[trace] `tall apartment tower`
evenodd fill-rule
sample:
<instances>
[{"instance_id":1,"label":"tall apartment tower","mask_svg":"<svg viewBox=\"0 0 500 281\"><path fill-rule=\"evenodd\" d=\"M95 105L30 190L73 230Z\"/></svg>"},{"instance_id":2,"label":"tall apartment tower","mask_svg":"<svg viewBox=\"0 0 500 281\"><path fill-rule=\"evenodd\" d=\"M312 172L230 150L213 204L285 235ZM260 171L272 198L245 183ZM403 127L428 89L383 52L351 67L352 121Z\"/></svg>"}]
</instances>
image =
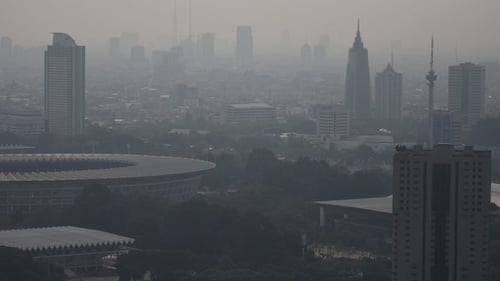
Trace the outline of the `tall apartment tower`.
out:
<instances>
[{"instance_id":1,"label":"tall apartment tower","mask_svg":"<svg viewBox=\"0 0 500 281\"><path fill-rule=\"evenodd\" d=\"M119 58L120 56L120 37L111 37L109 40L109 46L108 44L109 50L109 56L112 58Z\"/></svg>"},{"instance_id":2,"label":"tall apartment tower","mask_svg":"<svg viewBox=\"0 0 500 281\"><path fill-rule=\"evenodd\" d=\"M488 243L491 178L491 152L475 150L471 147L466 147L462 150L455 150L453 146L448 144L438 144L432 149L425 149L418 145L411 149L399 147L393 158L393 256L392 281L486 281L488 273Z\"/></svg>"},{"instance_id":3,"label":"tall apartment tower","mask_svg":"<svg viewBox=\"0 0 500 281\"><path fill-rule=\"evenodd\" d=\"M434 144L443 143L451 144L455 145L459 145L463 144L463 127L462 122L460 116L457 112L451 112L443 110L434 110L432 113L432 135Z\"/></svg>"},{"instance_id":4,"label":"tall apartment tower","mask_svg":"<svg viewBox=\"0 0 500 281\"><path fill-rule=\"evenodd\" d=\"M11 62L11 60L13 53L13 42L11 38L6 36L4 36L0 38L0 63L4 63L7 64Z\"/></svg>"},{"instance_id":5,"label":"tall apartment tower","mask_svg":"<svg viewBox=\"0 0 500 281\"><path fill-rule=\"evenodd\" d=\"M85 109L85 46L77 46L73 38L64 33L53 33L53 42L45 52L45 96L44 117L46 121L46 129L48 132L61 135L72 136L83 134L84 129Z\"/></svg>"},{"instance_id":6,"label":"tall apartment tower","mask_svg":"<svg viewBox=\"0 0 500 281\"><path fill-rule=\"evenodd\" d=\"M448 109L452 112L459 112L462 117L462 121L466 129L470 129L474 125L481 119L484 119L485 112L484 108L485 98L485 67L469 63L464 63L462 64L453 66L449 66L448 95Z\"/></svg>"},{"instance_id":7,"label":"tall apartment tower","mask_svg":"<svg viewBox=\"0 0 500 281\"><path fill-rule=\"evenodd\" d=\"M213 33L203 33L198 43L199 55L201 60L203 64L208 65L213 63L215 58L215 34Z\"/></svg>"},{"instance_id":8,"label":"tall apartment tower","mask_svg":"<svg viewBox=\"0 0 500 281\"><path fill-rule=\"evenodd\" d=\"M301 58L303 63L310 63L312 60L312 55L313 55L311 46L310 45L306 43L307 44L302 45L301 50L300 48L300 52Z\"/></svg>"},{"instance_id":9,"label":"tall apartment tower","mask_svg":"<svg viewBox=\"0 0 500 281\"><path fill-rule=\"evenodd\" d=\"M395 72L392 65L389 63L383 72L377 73L375 81L375 102L377 118L383 120L399 121L401 117L402 91L402 74Z\"/></svg>"},{"instance_id":10,"label":"tall apartment tower","mask_svg":"<svg viewBox=\"0 0 500 281\"><path fill-rule=\"evenodd\" d=\"M253 41L252 28L249 26L238 26L237 29L236 57L238 64L243 67L248 67L252 65L254 56L253 47Z\"/></svg>"},{"instance_id":11,"label":"tall apartment tower","mask_svg":"<svg viewBox=\"0 0 500 281\"><path fill-rule=\"evenodd\" d=\"M357 119L370 119L371 102L370 77L368 55L368 50L365 48L361 38L360 31L359 20L357 32L353 46L349 51L348 63L347 68L345 90L345 104L349 110L352 118Z\"/></svg>"},{"instance_id":12,"label":"tall apartment tower","mask_svg":"<svg viewBox=\"0 0 500 281\"><path fill-rule=\"evenodd\" d=\"M130 55L131 49L134 46L139 45L139 33L135 32L123 32L120 37L120 47L122 54L126 56Z\"/></svg>"},{"instance_id":13,"label":"tall apartment tower","mask_svg":"<svg viewBox=\"0 0 500 281\"><path fill-rule=\"evenodd\" d=\"M143 64L145 61L145 50L144 46L142 46L136 45L131 48L130 57L130 62L133 64Z\"/></svg>"}]
</instances>

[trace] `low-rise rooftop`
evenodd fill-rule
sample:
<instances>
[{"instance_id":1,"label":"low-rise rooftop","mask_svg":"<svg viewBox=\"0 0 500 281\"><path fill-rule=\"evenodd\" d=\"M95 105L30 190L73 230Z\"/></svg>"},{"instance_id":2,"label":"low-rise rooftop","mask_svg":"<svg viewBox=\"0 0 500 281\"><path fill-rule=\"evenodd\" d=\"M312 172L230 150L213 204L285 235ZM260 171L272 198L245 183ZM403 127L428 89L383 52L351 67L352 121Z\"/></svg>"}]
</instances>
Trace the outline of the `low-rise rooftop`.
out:
<instances>
[{"instance_id":1,"label":"low-rise rooftop","mask_svg":"<svg viewBox=\"0 0 500 281\"><path fill-rule=\"evenodd\" d=\"M105 232L96 230L67 226L62 227L58 227L38 228L26 229L8 230L0 231L0 246L10 247L28 251L34 251L53 250L69 248L93 247L96 246L129 245L134 243L134 239Z\"/></svg>"}]
</instances>

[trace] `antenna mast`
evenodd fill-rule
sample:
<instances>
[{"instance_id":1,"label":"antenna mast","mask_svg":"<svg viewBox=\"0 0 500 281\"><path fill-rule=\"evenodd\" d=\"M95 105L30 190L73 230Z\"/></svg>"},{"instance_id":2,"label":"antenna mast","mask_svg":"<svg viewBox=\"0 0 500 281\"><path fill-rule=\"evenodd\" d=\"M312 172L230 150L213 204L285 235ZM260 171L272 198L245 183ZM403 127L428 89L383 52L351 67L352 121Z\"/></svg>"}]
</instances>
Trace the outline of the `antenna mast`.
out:
<instances>
[{"instance_id":1,"label":"antenna mast","mask_svg":"<svg viewBox=\"0 0 500 281\"><path fill-rule=\"evenodd\" d=\"M434 71L434 40L432 36L431 43L431 49L430 70L426 77L427 82L428 80L429 94L429 98L428 111L429 109L428 118L429 125L428 130L428 143L432 149L433 143L433 108L433 103L434 91L435 81L437 80L437 76Z\"/></svg>"},{"instance_id":2,"label":"antenna mast","mask_svg":"<svg viewBox=\"0 0 500 281\"><path fill-rule=\"evenodd\" d=\"M192 38L192 0L189 0L189 40L193 39Z\"/></svg>"},{"instance_id":3,"label":"antenna mast","mask_svg":"<svg viewBox=\"0 0 500 281\"><path fill-rule=\"evenodd\" d=\"M174 6L173 15L173 25L174 45L177 45L177 0L174 0L173 2Z\"/></svg>"},{"instance_id":4,"label":"antenna mast","mask_svg":"<svg viewBox=\"0 0 500 281\"><path fill-rule=\"evenodd\" d=\"M394 69L394 47L392 47L391 50L391 65Z\"/></svg>"}]
</instances>

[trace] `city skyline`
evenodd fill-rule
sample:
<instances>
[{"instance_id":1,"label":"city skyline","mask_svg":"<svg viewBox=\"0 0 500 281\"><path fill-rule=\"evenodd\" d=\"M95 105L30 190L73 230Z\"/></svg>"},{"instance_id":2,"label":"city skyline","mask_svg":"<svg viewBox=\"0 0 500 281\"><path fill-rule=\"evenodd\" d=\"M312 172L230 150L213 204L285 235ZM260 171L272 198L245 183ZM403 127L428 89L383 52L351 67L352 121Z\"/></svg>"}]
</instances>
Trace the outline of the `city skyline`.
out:
<instances>
[{"instance_id":1,"label":"city skyline","mask_svg":"<svg viewBox=\"0 0 500 281\"><path fill-rule=\"evenodd\" d=\"M365 39L370 42L372 53L381 53L393 46L398 53L414 53L426 48L426 40L432 34L439 38L441 53L454 53L456 48L462 60L492 59L500 57L496 51L500 46L500 41L487 35L495 32L494 27L500 22L493 14L499 4L489 0L483 1L481 6L468 1L456 1L444 0L433 2L435 12L429 14L422 3L404 1L386 0L382 3L353 3L346 1L331 3L327 1L319 0L312 6L310 2L297 0L290 4L290 1L277 0L270 3L258 1L236 1L218 0L216 5L211 5L202 1L193 1L193 34L209 32L215 33L221 42L231 41L234 28L239 25L252 25L254 32L257 53L274 51L279 48L280 30L289 29L290 41L297 50L305 41L314 44L315 39L322 34L329 34L332 38L332 48L336 50L349 44L351 35L349 31L344 28L346 23L354 23L357 17L367 23L365 27ZM61 23L65 25L66 32L73 34L85 45L102 46L110 35L129 30L139 32L145 45L158 45L159 37L172 35L171 19L173 8L169 1L152 1L147 5L133 1L120 1L112 0L99 4L101 9L92 9L88 3L71 3L58 0L48 0L43 3L24 1L2 0L6 2L0 14L0 34L10 36L22 45L45 45L47 33L59 30ZM179 34L188 36L189 32L187 3L178 1L178 18ZM76 8L81 12L70 19L64 17L52 20L53 11L47 8L52 5L58 5L58 12L64 13ZM19 25L19 20L30 18L29 22L24 25ZM427 14L425 21L418 15ZM92 15L92 21L88 21L88 16ZM32 6L29 11L23 7ZM109 16L113 16L113 21L109 21ZM475 54L481 54L481 58L477 58ZM147 20L143 18L147 14Z\"/></svg>"}]
</instances>

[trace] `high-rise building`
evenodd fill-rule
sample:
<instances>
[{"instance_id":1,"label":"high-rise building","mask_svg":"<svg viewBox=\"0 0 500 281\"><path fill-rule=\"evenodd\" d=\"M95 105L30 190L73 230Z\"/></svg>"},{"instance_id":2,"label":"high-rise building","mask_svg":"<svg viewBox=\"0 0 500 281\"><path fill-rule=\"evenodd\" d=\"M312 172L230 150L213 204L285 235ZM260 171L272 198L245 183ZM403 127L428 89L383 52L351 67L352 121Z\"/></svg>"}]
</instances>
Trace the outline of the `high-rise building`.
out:
<instances>
[{"instance_id":1,"label":"high-rise building","mask_svg":"<svg viewBox=\"0 0 500 281\"><path fill-rule=\"evenodd\" d=\"M182 47L176 47L168 51L154 51L152 56L153 74L153 85L162 89L166 89L175 85L181 81L184 74L185 67L182 60Z\"/></svg>"},{"instance_id":2,"label":"high-rise building","mask_svg":"<svg viewBox=\"0 0 500 281\"><path fill-rule=\"evenodd\" d=\"M123 55L128 56L130 53L132 47L138 45L139 45L139 34L136 32L123 32L120 37L120 48Z\"/></svg>"},{"instance_id":3,"label":"high-rise building","mask_svg":"<svg viewBox=\"0 0 500 281\"><path fill-rule=\"evenodd\" d=\"M347 68L345 90L345 104L349 110L352 118L359 119L369 119L371 114L371 101L370 78L368 55L368 50L365 48L361 38L360 32L359 21L358 24L357 32L353 46L349 51L348 63Z\"/></svg>"},{"instance_id":4,"label":"high-rise building","mask_svg":"<svg viewBox=\"0 0 500 281\"><path fill-rule=\"evenodd\" d=\"M329 49L331 46L331 39L330 35L326 34L324 34L320 36L320 45L322 45L326 47L326 49Z\"/></svg>"},{"instance_id":5,"label":"high-rise building","mask_svg":"<svg viewBox=\"0 0 500 281\"><path fill-rule=\"evenodd\" d=\"M111 37L109 40L109 56L112 58L116 58L120 57L120 38L118 37Z\"/></svg>"},{"instance_id":6,"label":"high-rise building","mask_svg":"<svg viewBox=\"0 0 500 281\"><path fill-rule=\"evenodd\" d=\"M331 140L349 136L350 134L350 119L348 110L344 106L326 105L318 109L317 124L317 134L321 139L326 140Z\"/></svg>"},{"instance_id":7,"label":"high-rise building","mask_svg":"<svg viewBox=\"0 0 500 281\"><path fill-rule=\"evenodd\" d=\"M443 143L451 144L455 145L459 145L463 144L463 128L461 120L459 113L455 112L451 112L443 110L434 110L432 114L432 128L433 132L432 135L434 144Z\"/></svg>"},{"instance_id":8,"label":"high-rise building","mask_svg":"<svg viewBox=\"0 0 500 281\"><path fill-rule=\"evenodd\" d=\"M393 159L393 252L392 281L486 281L488 276L488 242L491 182L491 152L475 150L471 147L466 147L462 150L457 150L450 144L438 144L432 149L425 149L421 146L416 146L412 149L398 147Z\"/></svg>"},{"instance_id":9,"label":"high-rise building","mask_svg":"<svg viewBox=\"0 0 500 281\"><path fill-rule=\"evenodd\" d=\"M308 44L304 44L301 48L301 58L303 62L307 63L311 62L312 58L312 49L310 45Z\"/></svg>"},{"instance_id":10,"label":"high-rise building","mask_svg":"<svg viewBox=\"0 0 500 281\"><path fill-rule=\"evenodd\" d=\"M4 36L0 38L0 63L9 63L13 54L13 42L11 38L9 37Z\"/></svg>"},{"instance_id":11,"label":"high-rise building","mask_svg":"<svg viewBox=\"0 0 500 281\"><path fill-rule=\"evenodd\" d=\"M130 62L133 64L141 64L145 62L145 48L142 46L137 46L139 45L131 47Z\"/></svg>"},{"instance_id":12,"label":"high-rise building","mask_svg":"<svg viewBox=\"0 0 500 281\"><path fill-rule=\"evenodd\" d=\"M287 55L289 54L291 46L291 42L290 33L287 29L280 31L280 54Z\"/></svg>"},{"instance_id":13,"label":"high-rise building","mask_svg":"<svg viewBox=\"0 0 500 281\"><path fill-rule=\"evenodd\" d=\"M253 41L252 28L249 26L238 26L237 29L236 55L236 59L238 64L243 67L250 67L253 63L254 54L253 47Z\"/></svg>"},{"instance_id":14,"label":"high-rise building","mask_svg":"<svg viewBox=\"0 0 500 281\"><path fill-rule=\"evenodd\" d=\"M203 33L205 34L201 34L201 36L200 40L198 44L200 58L203 64L212 64L215 57L215 34L213 33Z\"/></svg>"},{"instance_id":15,"label":"high-rise building","mask_svg":"<svg viewBox=\"0 0 500 281\"><path fill-rule=\"evenodd\" d=\"M485 67L469 63L464 63L462 64L449 67L448 88L448 109L453 112L455 111L461 114L463 124L466 129L469 129L485 116L484 110L485 96Z\"/></svg>"},{"instance_id":16,"label":"high-rise building","mask_svg":"<svg viewBox=\"0 0 500 281\"><path fill-rule=\"evenodd\" d=\"M73 38L64 33L53 33L53 42L45 52L45 98L44 117L46 121L46 129L51 133L70 136L81 135L84 130L85 108L85 46L77 46Z\"/></svg>"},{"instance_id":17,"label":"high-rise building","mask_svg":"<svg viewBox=\"0 0 500 281\"><path fill-rule=\"evenodd\" d=\"M376 74L375 85L375 103L377 118L383 120L399 121L401 117L402 89L402 74L395 72L391 64L388 64L384 71Z\"/></svg>"},{"instance_id":18,"label":"high-rise building","mask_svg":"<svg viewBox=\"0 0 500 281\"><path fill-rule=\"evenodd\" d=\"M317 63L324 63L327 61L328 57L328 53L327 48L326 46L322 44L319 44L315 46L313 51L314 61Z\"/></svg>"}]
</instances>

